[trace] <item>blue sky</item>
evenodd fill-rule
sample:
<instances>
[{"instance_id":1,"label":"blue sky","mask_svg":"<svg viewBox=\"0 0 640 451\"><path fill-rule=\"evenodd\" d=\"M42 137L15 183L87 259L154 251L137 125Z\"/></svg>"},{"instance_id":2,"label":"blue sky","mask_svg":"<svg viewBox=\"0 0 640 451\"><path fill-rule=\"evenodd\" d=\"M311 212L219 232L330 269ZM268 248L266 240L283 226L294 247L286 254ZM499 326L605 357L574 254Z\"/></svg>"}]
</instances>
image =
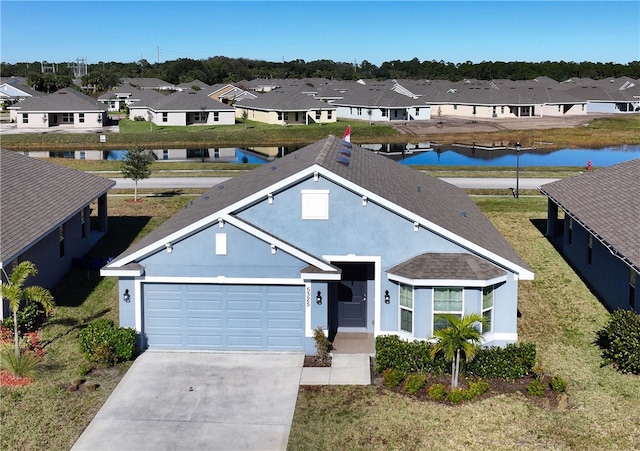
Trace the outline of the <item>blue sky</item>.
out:
<instances>
[{"instance_id":1,"label":"blue sky","mask_svg":"<svg viewBox=\"0 0 640 451\"><path fill-rule=\"evenodd\" d=\"M252 1L82 1L70 2L58 1L0 0L0 60L11 63L40 61L66 62L85 57L90 64L105 61L131 62L144 58L152 63L182 58L203 59L218 55L272 61L329 59L338 62L361 63L364 59L378 66L385 61L418 59L450 62L513 61L581 61L626 63L640 60L640 2L636 0L610 1L355 1Z\"/></svg>"}]
</instances>

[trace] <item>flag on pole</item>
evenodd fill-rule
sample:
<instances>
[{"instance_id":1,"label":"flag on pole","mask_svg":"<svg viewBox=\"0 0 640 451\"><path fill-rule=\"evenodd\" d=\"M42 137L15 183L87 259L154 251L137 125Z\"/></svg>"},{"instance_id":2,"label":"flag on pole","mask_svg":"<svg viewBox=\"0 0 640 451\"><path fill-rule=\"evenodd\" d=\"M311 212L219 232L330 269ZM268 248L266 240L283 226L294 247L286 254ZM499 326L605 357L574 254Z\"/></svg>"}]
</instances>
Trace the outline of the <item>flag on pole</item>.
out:
<instances>
[{"instance_id":1,"label":"flag on pole","mask_svg":"<svg viewBox=\"0 0 640 451\"><path fill-rule=\"evenodd\" d=\"M346 130L343 136L342 140L350 143L351 130L350 125L349 125Z\"/></svg>"}]
</instances>

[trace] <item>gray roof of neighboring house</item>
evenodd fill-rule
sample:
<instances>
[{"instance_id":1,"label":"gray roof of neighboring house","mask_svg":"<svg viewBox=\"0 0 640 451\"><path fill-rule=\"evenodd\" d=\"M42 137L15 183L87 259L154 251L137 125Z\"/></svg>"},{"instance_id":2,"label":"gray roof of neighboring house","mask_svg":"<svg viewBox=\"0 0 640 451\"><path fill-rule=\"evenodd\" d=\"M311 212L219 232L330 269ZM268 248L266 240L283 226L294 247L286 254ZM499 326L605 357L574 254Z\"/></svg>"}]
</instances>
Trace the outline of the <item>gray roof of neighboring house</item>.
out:
<instances>
[{"instance_id":1,"label":"gray roof of neighboring house","mask_svg":"<svg viewBox=\"0 0 640 451\"><path fill-rule=\"evenodd\" d=\"M335 136L331 136L213 187L188 207L173 216L122 254L115 260L120 260L137 251L189 226L197 221L216 213L254 194L316 165L362 188L383 198L386 202L407 210L527 270L528 266L464 191L450 184L357 146L353 144L348 167L337 160L345 143Z\"/></svg>"},{"instance_id":2,"label":"gray roof of neighboring house","mask_svg":"<svg viewBox=\"0 0 640 451\"><path fill-rule=\"evenodd\" d=\"M155 111L190 111L194 112L201 111L235 111L233 107L227 105L209 98L204 91L183 90L185 91L177 91L167 96L162 96L148 103L148 106Z\"/></svg>"},{"instance_id":3,"label":"gray roof of neighboring house","mask_svg":"<svg viewBox=\"0 0 640 451\"><path fill-rule=\"evenodd\" d=\"M441 280L489 280L508 275L505 271L471 254L461 253L425 253L397 265L387 270L386 272L409 279L418 280L422 279Z\"/></svg>"},{"instance_id":4,"label":"gray roof of neighboring house","mask_svg":"<svg viewBox=\"0 0 640 451\"><path fill-rule=\"evenodd\" d=\"M314 98L308 94L303 94L296 90L279 88L259 95L254 99L241 99L235 105L236 107L269 111L292 111L325 110L336 110L336 107Z\"/></svg>"},{"instance_id":5,"label":"gray roof of neighboring house","mask_svg":"<svg viewBox=\"0 0 640 451\"><path fill-rule=\"evenodd\" d=\"M102 112L107 110L107 106L91 97L79 92L72 88L64 88L54 93L41 97L32 97L8 108L13 109L18 109L20 113L32 112Z\"/></svg>"},{"instance_id":6,"label":"gray roof of neighboring house","mask_svg":"<svg viewBox=\"0 0 640 451\"><path fill-rule=\"evenodd\" d=\"M124 83L127 83L133 86L137 87L141 89L171 89L175 87L173 84L157 78L123 78L120 80Z\"/></svg>"},{"instance_id":7,"label":"gray roof of neighboring house","mask_svg":"<svg viewBox=\"0 0 640 451\"><path fill-rule=\"evenodd\" d=\"M16 152L0 149L0 260L3 266L17 255L63 223L91 202L105 193L116 183L112 180L64 167L60 165L21 155Z\"/></svg>"},{"instance_id":8,"label":"gray roof of neighboring house","mask_svg":"<svg viewBox=\"0 0 640 451\"><path fill-rule=\"evenodd\" d=\"M123 83L122 85L114 88L100 95L98 99L104 100L108 100L112 98L117 95L127 95L131 98L137 98L143 93L149 91L143 91L127 83Z\"/></svg>"},{"instance_id":9,"label":"gray roof of neighboring house","mask_svg":"<svg viewBox=\"0 0 640 451\"><path fill-rule=\"evenodd\" d=\"M188 82L182 83L177 85L178 88L187 89L193 89L194 86L197 86L199 88L204 90L208 90L210 87L209 85L197 79L194 80L190 82Z\"/></svg>"},{"instance_id":10,"label":"gray roof of neighboring house","mask_svg":"<svg viewBox=\"0 0 640 451\"><path fill-rule=\"evenodd\" d=\"M616 254L622 257L640 272L640 158L590 172L573 177L546 184L540 187L540 191L598 238Z\"/></svg>"},{"instance_id":11,"label":"gray roof of neighboring house","mask_svg":"<svg viewBox=\"0 0 640 451\"><path fill-rule=\"evenodd\" d=\"M367 107L405 108L418 105L427 105L427 99L414 99L405 95L396 92L392 90L393 84L381 82L382 83L369 83L365 85L354 84L352 89L344 93L342 98L333 102L333 104L344 106Z\"/></svg>"}]
</instances>

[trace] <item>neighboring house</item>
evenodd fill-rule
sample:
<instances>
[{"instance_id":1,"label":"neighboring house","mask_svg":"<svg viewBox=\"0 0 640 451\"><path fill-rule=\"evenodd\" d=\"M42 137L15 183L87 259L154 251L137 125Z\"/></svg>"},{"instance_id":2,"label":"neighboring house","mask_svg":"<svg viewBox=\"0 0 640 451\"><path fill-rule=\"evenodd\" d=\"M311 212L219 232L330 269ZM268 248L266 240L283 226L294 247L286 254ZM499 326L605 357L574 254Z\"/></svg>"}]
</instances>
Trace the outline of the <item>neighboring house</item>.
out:
<instances>
[{"instance_id":1,"label":"neighboring house","mask_svg":"<svg viewBox=\"0 0 640 451\"><path fill-rule=\"evenodd\" d=\"M142 91L128 84L122 84L124 85L114 88L99 96L98 101L107 105L109 111L124 111L126 107L145 98L150 91ZM158 98L161 95L154 92Z\"/></svg>"},{"instance_id":2,"label":"neighboring house","mask_svg":"<svg viewBox=\"0 0 640 451\"><path fill-rule=\"evenodd\" d=\"M0 103L3 109L5 109L9 106L26 99L33 97L40 97L46 95L31 88L26 85L26 80L22 78L6 77L2 77L0 80Z\"/></svg>"},{"instance_id":3,"label":"neighboring house","mask_svg":"<svg viewBox=\"0 0 640 451\"><path fill-rule=\"evenodd\" d=\"M173 84L157 78L122 78L121 81L124 84L128 84L133 86L141 90L152 90L165 91L167 90L172 91L180 89Z\"/></svg>"},{"instance_id":4,"label":"neighboring house","mask_svg":"<svg viewBox=\"0 0 640 451\"><path fill-rule=\"evenodd\" d=\"M517 341L518 280L533 280L532 271L462 189L331 136L213 187L105 266L100 274L119 278L120 326L137 328L144 347L159 349L263 350L315 352L312 330L321 326L332 339L337 330L365 332L371 335L396 334L405 339L429 339L441 325L437 313L461 314L475 311L489 320L483 334L485 345L503 345Z\"/></svg>"},{"instance_id":5,"label":"neighboring house","mask_svg":"<svg viewBox=\"0 0 640 451\"><path fill-rule=\"evenodd\" d=\"M179 126L196 125L231 125L235 123L235 112L234 108L213 100L206 95L204 91L183 90L175 92L167 96L161 96L146 102L142 101L136 102L129 106L129 116L132 121L137 117L141 117L146 120L150 120L157 125Z\"/></svg>"},{"instance_id":6,"label":"neighboring house","mask_svg":"<svg viewBox=\"0 0 640 451\"><path fill-rule=\"evenodd\" d=\"M245 98L234 103L237 118L242 118L245 112L249 120L278 125L299 125L315 123L332 123L337 121L336 107L332 105L316 99L295 89L278 88L259 95L254 99Z\"/></svg>"},{"instance_id":7,"label":"neighboring house","mask_svg":"<svg viewBox=\"0 0 640 451\"><path fill-rule=\"evenodd\" d=\"M253 99L257 98L257 95L230 84L218 84L210 87L208 90L208 96L212 99L223 103L232 105L239 100L248 99Z\"/></svg>"},{"instance_id":8,"label":"neighboring house","mask_svg":"<svg viewBox=\"0 0 640 451\"><path fill-rule=\"evenodd\" d=\"M375 122L385 122L415 120L427 120L431 118L431 106L423 99L416 99L392 90L393 85L389 82L367 83L364 87L356 83L351 90L344 92L342 98L331 102L337 107L338 117L342 119L354 119Z\"/></svg>"},{"instance_id":9,"label":"neighboring house","mask_svg":"<svg viewBox=\"0 0 640 451\"><path fill-rule=\"evenodd\" d=\"M211 87L207 84L197 79L196 79L192 81L179 84L175 87L179 90L186 90L190 89L196 91L202 90L207 91Z\"/></svg>"},{"instance_id":10,"label":"neighboring house","mask_svg":"<svg viewBox=\"0 0 640 451\"><path fill-rule=\"evenodd\" d=\"M0 150L0 269L10 275L13 266L23 261L32 261L38 269L38 275L28 279L29 284L52 288L71 267L74 259L84 256L101 236L107 231L107 191L116 184L112 180L67 168L56 164L22 155L12 151ZM8 313L7 306L3 305L2 316Z\"/></svg>"},{"instance_id":11,"label":"neighboring house","mask_svg":"<svg viewBox=\"0 0 640 451\"><path fill-rule=\"evenodd\" d=\"M620 308L631 309L640 312L640 295L636 288L640 272L640 159L636 159L544 185L539 189L548 199L547 237L557 246L565 257L611 311ZM559 218L559 211L564 211L563 218Z\"/></svg>"},{"instance_id":12,"label":"neighboring house","mask_svg":"<svg viewBox=\"0 0 640 451\"><path fill-rule=\"evenodd\" d=\"M40 97L29 98L9 107L11 120L16 123L16 128L47 128L54 127L77 128L101 128L107 119L107 106L84 94L79 92L72 88L64 88L52 94Z\"/></svg>"}]
</instances>

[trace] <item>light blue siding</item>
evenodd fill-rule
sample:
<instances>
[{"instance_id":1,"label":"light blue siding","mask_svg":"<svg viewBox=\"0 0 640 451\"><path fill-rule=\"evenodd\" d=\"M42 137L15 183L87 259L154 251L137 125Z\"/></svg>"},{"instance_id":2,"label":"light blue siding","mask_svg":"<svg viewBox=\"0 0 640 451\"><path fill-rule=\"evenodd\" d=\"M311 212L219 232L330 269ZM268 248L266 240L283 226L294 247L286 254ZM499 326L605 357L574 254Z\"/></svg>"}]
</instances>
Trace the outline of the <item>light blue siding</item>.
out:
<instances>
[{"instance_id":1,"label":"light blue siding","mask_svg":"<svg viewBox=\"0 0 640 451\"><path fill-rule=\"evenodd\" d=\"M302 351L304 346L304 291L302 286L182 284L150 284L143 284L144 328L147 347L155 349L194 349L263 350Z\"/></svg>"}]
</instances>

